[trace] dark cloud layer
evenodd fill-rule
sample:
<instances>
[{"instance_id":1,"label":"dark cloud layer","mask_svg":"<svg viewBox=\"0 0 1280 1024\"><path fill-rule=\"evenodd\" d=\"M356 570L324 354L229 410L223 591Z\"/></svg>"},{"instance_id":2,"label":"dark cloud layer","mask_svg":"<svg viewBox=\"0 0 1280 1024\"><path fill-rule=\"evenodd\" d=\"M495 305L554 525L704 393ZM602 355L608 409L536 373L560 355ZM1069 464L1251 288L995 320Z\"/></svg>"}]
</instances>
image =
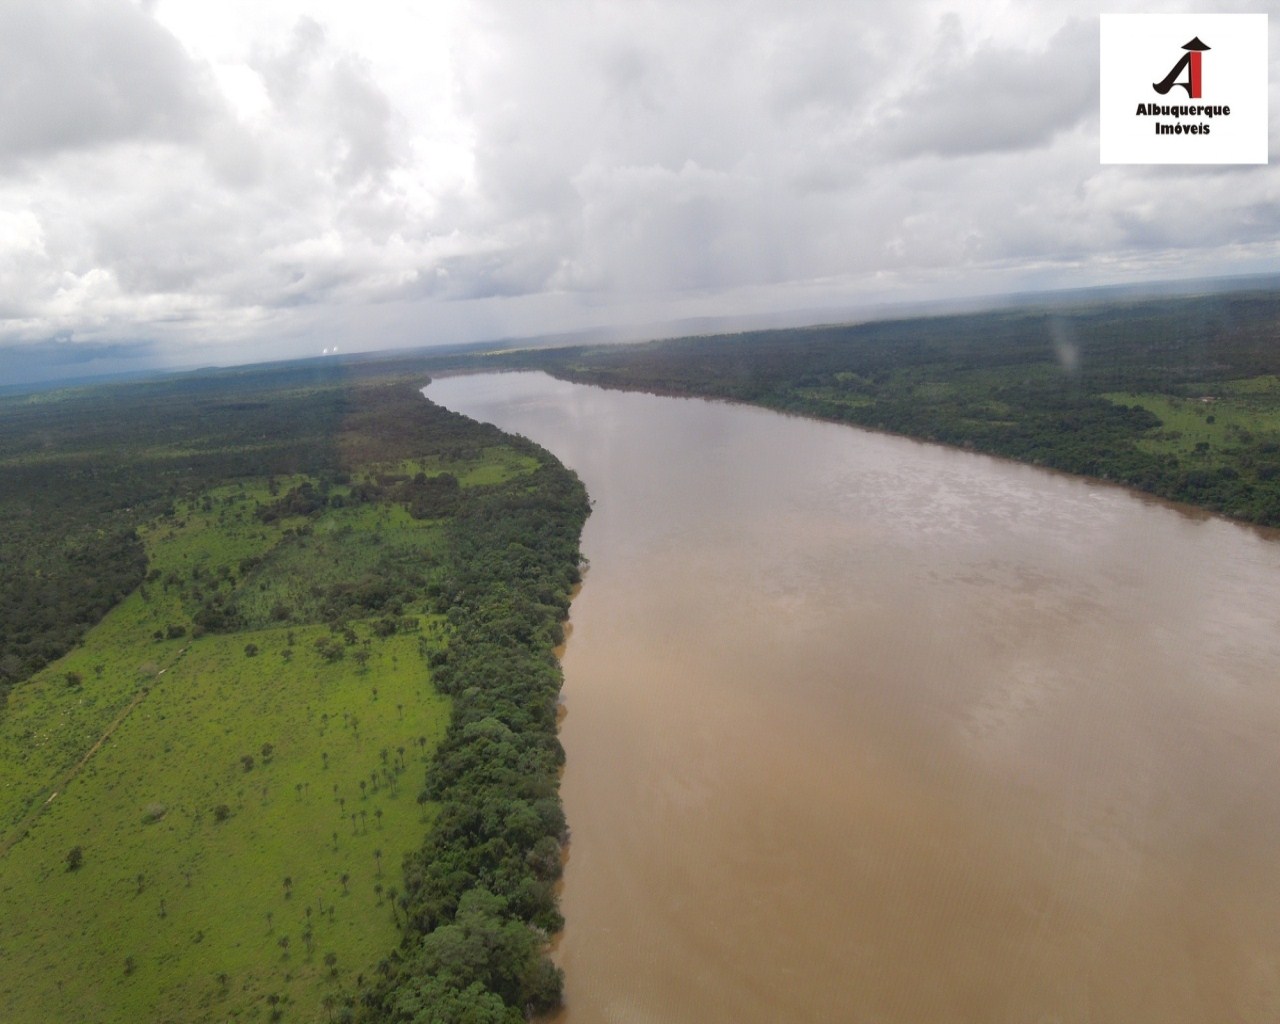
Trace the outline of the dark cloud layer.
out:
<instances>
[{"instance_id":1,"label":"dark cloud layer","mask_svg":"<svg viewBox=\"0 0 1280 1024\"><path fill-rule=\"evenodd\" d=\"M4 374L0 382L0 391L40 382L86 379L107 375L143 372L155 366L155 345L143 342L96 343L73 342L65 338L6 348L3 355Z\"/></svg>"}]
</instances>

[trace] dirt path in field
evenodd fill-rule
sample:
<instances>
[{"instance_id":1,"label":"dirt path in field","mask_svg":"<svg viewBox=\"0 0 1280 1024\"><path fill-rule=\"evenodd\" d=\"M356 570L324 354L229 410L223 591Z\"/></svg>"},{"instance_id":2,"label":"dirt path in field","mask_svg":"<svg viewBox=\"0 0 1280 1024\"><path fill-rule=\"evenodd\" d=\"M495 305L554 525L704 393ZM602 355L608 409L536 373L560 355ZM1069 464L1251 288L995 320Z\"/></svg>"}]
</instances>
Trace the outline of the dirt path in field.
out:
<instances>
[{"instance_id":1,"label":"dirt path in field","mask_svg":"<svg viewBox=\"0 0 1280 1024\"><path fill-rule=\"evenodd\" d=\"M77 776L91 759L127 718L150 693L150 687L144 686L110 723L102 734L74 765L56 780L49 795L25 815L10 831L8 835L0 839L0 858L6 855L13 846L28 834L30 827L39 816ZM170 664L156 673L157 680L189 650L189 645L180 650Z\"/></svg>"}]
</instances>

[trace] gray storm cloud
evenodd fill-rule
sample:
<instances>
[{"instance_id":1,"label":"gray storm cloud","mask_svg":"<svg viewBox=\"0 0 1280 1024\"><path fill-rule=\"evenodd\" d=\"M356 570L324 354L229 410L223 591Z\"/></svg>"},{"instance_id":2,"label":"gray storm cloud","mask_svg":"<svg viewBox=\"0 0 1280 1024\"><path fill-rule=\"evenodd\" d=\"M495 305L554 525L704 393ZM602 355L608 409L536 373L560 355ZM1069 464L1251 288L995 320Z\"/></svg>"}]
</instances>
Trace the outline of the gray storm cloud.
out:
<instances>
[{"instance_id":1,"label":"gray storm cloud","mask_svg":"<svg viewBox=\"0 0 1280 1024\"><path fill-rule=\"evenodd\" d=\"M216 44L182 20L182 0L6 0L0 17L0 347L60 338L99 343L146 338L175 359L193 346L224 360L342 345L345 350L580 327L618 317L662 318L767 309L792 301L849 307L868 295L878 300L1268 269L1280 250L1280 180L1268 166L1229 171L1100 167L1097 152L1097 13L1079 2L1011 3L995 14L920 1L901 4L709 0L600 5L566 0L460 3L447 21L416 22L414 12L284 0L202 9L226 28Z\"/></svg>"}]
</instances>

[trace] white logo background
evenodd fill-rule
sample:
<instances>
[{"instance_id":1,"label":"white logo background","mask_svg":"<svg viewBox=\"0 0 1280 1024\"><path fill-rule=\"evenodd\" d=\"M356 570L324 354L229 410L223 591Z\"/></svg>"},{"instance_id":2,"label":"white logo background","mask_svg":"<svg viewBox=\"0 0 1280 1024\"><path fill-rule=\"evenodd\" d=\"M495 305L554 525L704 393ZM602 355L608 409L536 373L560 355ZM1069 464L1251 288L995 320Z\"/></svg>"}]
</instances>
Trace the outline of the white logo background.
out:
<instances>
[{"instance_id":1,"label":"white logo background","mask_svg":"<svg viewBox=\"0 0 1280 1024\"><path fill-rule=\"evenodd\" d=\"M1145 15L1102 14L1100 22L1100 158L1102 163L1135 164L1264 164L1268 162L1268 74L1266 14ZM1164 79L1186 52L1181 48L1195 36L1212 48L1203 54L1202 97L1193 100L1179 84L1162 97L1151 85ZM1230 107L1230 116L1134 116L1139 104ZM1208 134L1157 135L1155 123L1209 126ZM1181 83L1189 80L1186 69L1177 78Z\"/></svg>"}]
</instances>

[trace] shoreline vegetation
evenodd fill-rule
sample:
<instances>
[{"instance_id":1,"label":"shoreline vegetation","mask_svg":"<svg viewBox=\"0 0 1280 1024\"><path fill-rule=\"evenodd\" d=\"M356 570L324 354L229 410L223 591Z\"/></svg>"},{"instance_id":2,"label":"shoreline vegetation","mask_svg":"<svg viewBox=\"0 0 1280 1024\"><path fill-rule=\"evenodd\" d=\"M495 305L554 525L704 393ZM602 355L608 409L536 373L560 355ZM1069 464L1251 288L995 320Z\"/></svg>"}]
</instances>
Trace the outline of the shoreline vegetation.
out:
<instances>
[{"instance_id":1,"label":"shoreline vegetation","mask_svg":"<svg viewBox=\"0 0 1280 1024\"><path fill-rule=\"evenodd\" d=\"M562 644L572 591L581 578L578 540L589 509L586 493L576 476L531 442L521 441L541 457L525 485L484 496L451 522L451 557L436 596L453 630L450 645L430 658L436 687L454 700L449 730L429 771L424 795L440 806L439 817L421 849L406 860L405 942L379 966L380 979L364 998L369 1020L418 1024L459 1021L498 1024L553 1010L561 1002L562 974L545 955L550 936L564 928L555 896L568 830L558 795L564 755L557 733L557 705L563 676L554 650Z\"/></svg>"},{"instance_id":2,"label":"shoreline vegetation","mask_svg":"<svg viewBox=\"0 0 1280 1024\"><path fill-rule=\"evenodd\" d=\"M1255 290L1199 296L1006 309L990 312L680 338L649 342L519 350L432 359L428 365L439 370L537 369L569 381L664 395L729 400L947 445L1109 482L1252 524L1280 528L1280 291Z\"/></svg>"},{"instance_id":3,"label":"shoreline vegetation","mask_svg":"<svg viewBox=\"0 0 1280 1024\"><path fill-rule=\"evenodd\" d=\"M433 405L420 394L423 374L402 368L287 365L0 399L0 521L9 539L0 562L0 951L5 961L0 1013L6 1020L306 1020L515 1022L559 1004L562 976L547 957L549 936L562 926L554 894L567 827L559 804L558 646L580 568L578 538L589 507L580 481L540 447Z\"/></svg>"}]
</instances>

